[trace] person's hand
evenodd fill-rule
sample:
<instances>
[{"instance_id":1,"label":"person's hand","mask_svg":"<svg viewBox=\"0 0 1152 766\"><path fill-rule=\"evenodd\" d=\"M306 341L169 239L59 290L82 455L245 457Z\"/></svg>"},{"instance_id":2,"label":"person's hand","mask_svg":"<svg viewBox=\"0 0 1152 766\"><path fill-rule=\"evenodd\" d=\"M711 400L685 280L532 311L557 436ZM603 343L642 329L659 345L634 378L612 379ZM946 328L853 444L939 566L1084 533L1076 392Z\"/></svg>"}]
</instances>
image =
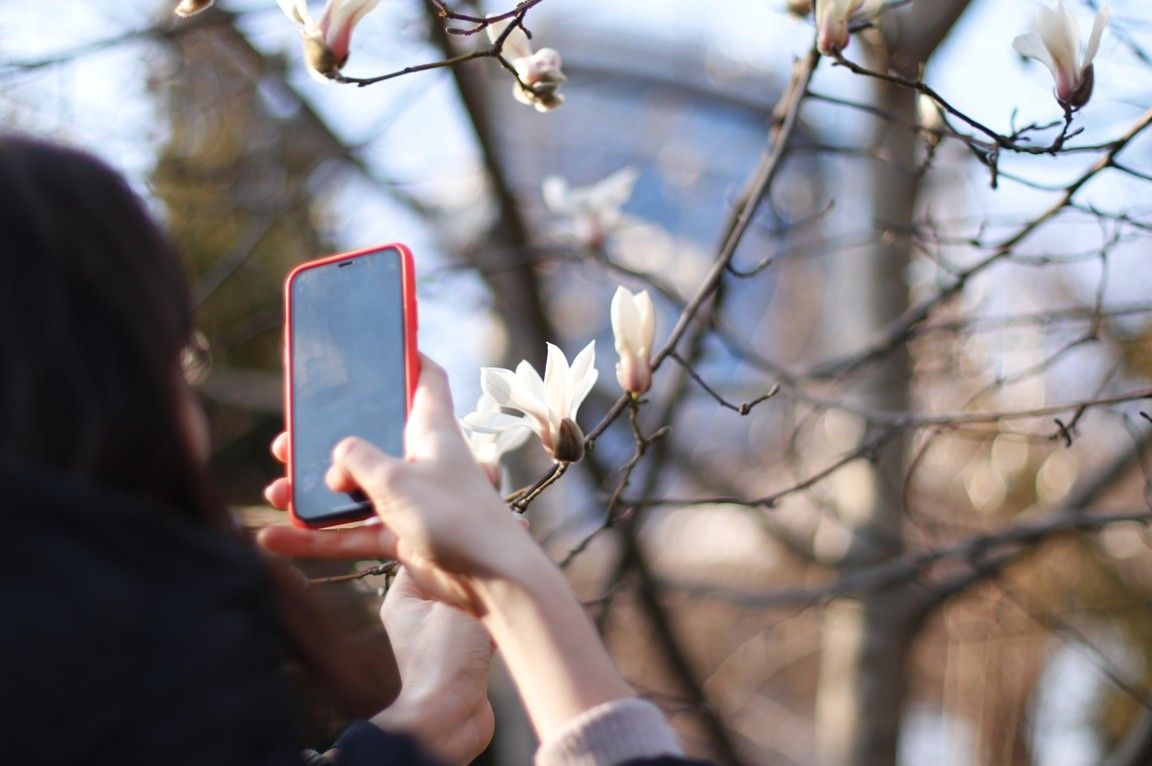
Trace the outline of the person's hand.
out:
<instances>
[{"instance_id":1,"label":"person's hand","mask_svg":"<svg viewBox=\"0 0 1152 766\"><path fill-rule=\"evenodd\" d=\"M405 434L406 458L389 457L362 439L348 438L336 446L326 483L336 492L364 490L374 505L379 523L341 530L315 531L283 526L263 529L258 539L267 550L285 555L354 558L394 558L402 563L421 592L429 598L459 607L480 618L501 651L541 741L557 736L573 719L601 705L635 695L620 675L594 628L564 577L505 506L473 458L455 419L446 377L440 368L425 359ZM271 501L278 502L286 496L287 484L275 483L267 491Z\"/></svg>"},{"instance_id":2,"label":"person's hand","mask_svg":"<svg viewBox=\"0 0 1152 766\"><path fill-rule=\"evenodd\" d=\"M276 509L284 511L288 510L291 497L291 485L288 477L279 477L265 487L264 495L269 504ZM288 432L281 432L274 439L271 445L271 451L274 457L282 464L287 464L290 444Z\"/></svg>"},{"instance_id":3,"label":"person's hand","mask_svg":"<svg viewBox=\"0 0 1152 766\"><path fill-rule=\"evenodd\" d=\"M509 511L474 460L455 419L447 380L443 370L426 358L405 432L406 458L388 456L361 438L347 438L336 446L326 483L336 492L363 490L373 502L379 523L334 530L308 530L285 526L270 527L261 531L258 542L273 553L294 556L338 558L393 558L402 562L425 595L479 615L483 610L475 589L476 580L503 578L507 568L532 551L539 557L539 549ZM265 495L275 505L284 506L289 488L285 479L271 484ZM278 439L273 451L286 452L286 439Z\"/></svg>"},{"instance_id":4,"label":"person's hand","mask_svg":"<svg viewBox=\"0 0 1152 766\"><path fill-rule=\"evenodd\" d=\"M486 696L488 674L493 648L489 635L480 623L457 609L426 599L406 570L401 569L390 587L381 609L380 616L390 639L400 672L402 688L397 700L370 720L384 730L411 734L430 752L448 764L467 764L480 754L491 740L494 730L493 710Z\"/></svg>"}]
</instances>

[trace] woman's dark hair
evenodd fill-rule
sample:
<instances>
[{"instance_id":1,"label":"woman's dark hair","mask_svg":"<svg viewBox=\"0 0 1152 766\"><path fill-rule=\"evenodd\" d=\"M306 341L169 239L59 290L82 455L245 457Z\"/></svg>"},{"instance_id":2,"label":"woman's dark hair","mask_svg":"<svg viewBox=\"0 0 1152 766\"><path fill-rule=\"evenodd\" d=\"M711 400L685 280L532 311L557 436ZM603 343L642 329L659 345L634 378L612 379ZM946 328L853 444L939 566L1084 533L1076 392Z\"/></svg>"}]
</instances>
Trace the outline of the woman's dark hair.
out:
<instances>
[{"instance_id":1,"label":"woman's dark hair","mask_svg":"<svg viewBox=\"0 0 1152 766\"><path fill-rule=\"evenodd\" d=\"M149 500L158 508L219 529L222 534L236 534L193 449L179 375L181 353L193 335L193 304L179 254L122 177L99 160L82 152L18 136L0 136L0 341L0 461L58 472ZM273 563L268 568L280 601L289 641L337 706L354 715L374 712L389 701L394 674L349 646L324 608L286 567Z\"/></svg>"},{"instance_id":2,"label":"woman's dark hair","mask_svg":"<svg viewBox=\"0 0 1152 766\"><path fill-rule=\"evenodd\" d=\"M99 484L142 494L175 511L195 516L205 509L178 398L179 357L193 330L192 304L181 261L171 244L151 220L138 198L119 175L90 155L23 138L0 138L0 248L6 276L0 278L0 334L4 371L0 379L0 457L94 479Z\"/></svg>"}]
</instances>

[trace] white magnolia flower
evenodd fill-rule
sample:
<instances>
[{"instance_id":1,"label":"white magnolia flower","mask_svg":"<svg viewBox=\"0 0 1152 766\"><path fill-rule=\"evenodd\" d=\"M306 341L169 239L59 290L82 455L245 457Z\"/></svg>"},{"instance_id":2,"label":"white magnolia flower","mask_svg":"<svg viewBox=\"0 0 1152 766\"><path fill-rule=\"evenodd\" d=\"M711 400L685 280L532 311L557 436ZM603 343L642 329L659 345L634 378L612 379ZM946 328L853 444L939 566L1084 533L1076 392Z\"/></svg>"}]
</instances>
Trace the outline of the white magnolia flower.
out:
<instances>
[{"instance_id":1,"label":"white magnolia flower","mask_svg":"<svg viewBox=\"0 0 1152 766\"><path fill-rule=\"evenodd\" d=\"M815 10L815 19L817 31L817 47L822 54L829 55L840 51L849 45L850 37L849 23L854 14L863 6L865 0L817 0Z\"/></svg>"},{"instance_id":2,"label":"white magnolia flower","mask_svg":"<svg viewBox=\"0 0 1152 766\"><path fill-rule=\"evenodd\" d=\"M1064 7L1062 0L1057 0L1055 10L1044 6L1039 8L1034 31L1018 36L1012 45L1021 55L1039 60L1050 70L1055 80L1055 95L1060 104L1069 109L1076 109L1085 105L1091 97L1094 83L1093 61L1098 51L1102 36L1110 14L1110 7L1106 4L1099 9L1082 60L1080 56L1080 31L1077 21Z\"/></svg>"},{"instance_id":3,"label":"white magnolia flower","mask_svg":"<svg viewBox=\"0 0 1152 766\"><path fill-rule=\"evenodd\" d=\"M305 59L311 73L322 78L333 79L339 75L349 56L351 35L356 25L378 4L379 0L328 0L318 23L309 13L307 0L277 0L284 13L301 27Z\"/></svg>"},{"instance_id":4,"label":"white magnolia flower","mask_svg":"<svg viewBox=\"0 0 1152 766\"><path fill-rule=\"evenodd\" d=\"M592 249L601 249L608 235L624 220L620 209L631 198L639 173L635 168L625 167L594 184L584 187L572 188L566 179L558 176L550 176L544 180L542 190L545 203L551 212L562 219L568 232L585 247Z\"/></svg>"},{"instance_id":5,"label":"white magnolia flower","mask_svg":"<svg viewBox=\"0 0 1152 766\"><path fill-rule=\"evenodd\" d=\"M549 343L545 372L543 379L527 361L521 361L515 371L489 367L481 369L481 390L495 407L518 411L520 415L509 415L501 411L475 412L465 417L464 422L471 430L495 432L526 426L538 436L544 448L559 462L577 462L583 455L583 434L576 422L578 409L599 376L595 366L595 349L593 340L574 359L570 366L561 349Z\"/></svg>"},{"instance_id":6,"label":"white magnolia flower","mask_svg":"<svg viewBox=\"0 0 1152 766\"><path fill-rule=\"evenodd\" d=\"M174 10L175 14L184 17L191 16L204 10L213 5L213 0L182 0Z\"/></svg>"},{"instance_id":7,"label":"white magnolia flower","mask_svg":"<svg viewBox=\"0 0 1152 766\"><path fill-rule=\"evenodd\" d=\"M502 413L499 406L486 395L481 395L477 403L475 411L460 422L464 426L466 439L476 461L485 472L494 486L499 487L501 478L501 460L504 454L521 446L533 434L529 426L520 418ZM475 430L468 426L468 418L483 420L488 424L488 430Z\"/></svg>"},{"instance_id":8,"label":"white magnolia flower","mask_svg":"<svg viewBox=\"0 0 1152 766\"><path fill-rule=\"evenodd\" d=\"M520 81L513 85L513 95L520 102L534 107L537 111L547 112L562 104L565 98L556 91L567 79L561 70L562 62L559 52L549 47L533 52L528 36L520 26L516 26L506 36L501 47L501 54L514 69ZM512 18L490 24L487 29L490 39L496 43L512 23Z\"/></svg>"},{"instance_id":9,"label":"white magnolia flower","mask_svg":"<svg viewBox=\"0 0 1152 766\"><path fill-rule=\"evenodd\" d=\"M648 391L652 378L651 354L655 329L653 305L647 290L633 294L623 287L618 287L612 299L610 313L615 345L619 358L616 368L617 379L624 390L638 396Z\"/></svg>"}]
</instances>

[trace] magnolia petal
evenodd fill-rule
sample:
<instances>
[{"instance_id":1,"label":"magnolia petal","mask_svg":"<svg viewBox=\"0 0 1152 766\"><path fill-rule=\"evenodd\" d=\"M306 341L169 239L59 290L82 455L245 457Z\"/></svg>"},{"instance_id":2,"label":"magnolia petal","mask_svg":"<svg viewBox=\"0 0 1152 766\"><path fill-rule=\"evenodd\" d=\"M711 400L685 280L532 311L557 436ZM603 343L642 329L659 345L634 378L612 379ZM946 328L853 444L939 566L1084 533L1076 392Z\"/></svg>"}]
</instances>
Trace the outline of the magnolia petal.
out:
<instances>
[{"instance_id":1,"label":"magnolia petal","mask_svg":"<svg viewBox=\"0 0 1152 766\"><path fill-rule=\"evenodd\" d=\"M632 294L625 288L621 286L614 293L610 308L610 316L614 339L614 344L616 352L621 355L635 353L641 344L641 335L640 331L641 317Z\"/></svg>"},{"instance_id":2,"label":"magnolia petal","mask_svg":"<svg viewBox=\"0 0 1152 766\"><path fill-rule=\"evenodd\" d=\"M545 180L543 187L545 203L552 213L562 218L565 231L584 246L594 248L602 247L607 236L613 232L623 218L620 208L630 197L639 174L635 169L626 167L587 187L571 188L565 179L553 176Z\"/></svg>"},{"instance_id":3,"label":"magnolia petal","mask_svg":"<svg viewBox=\"0 0 1152 766\"><path fill-rule=\"evenodd\" d=\"M512 405L523 409L527 407L532 408L547 420L547 391L544 381L533 366L525 360L518 364L515 372L517 385L513 390L514 401L519 401L520 405Z\"/></svg>"},{"instance_id":4,"label":"magnolia petal","mask_svg":"<svg viewBox=\"0 0 1152 766\"><path fill-rule=\"evenodd\" d=\"M520 447L532 436L534 432L530 425L526 422L522 422L511 426L501 431L495 435L497 452L501 455Z\"/></svg>"},{"instance_id":5,"label":"magnolia petal","mask_svg":"<svg viewBox=\"0 0 1152 766\"><path fill-rule=\"evenodd\" d=\"M544 386L535 370L526 362L522 361L515 372L500 368L481 368L481 390L499 406L522 411L529 424L544 440L551 417L544 399Z\"/></svg>"},{"instance_id":6,"label":"magnolia petal","mask_svg":"<svg viewBox=\"0 0 1152 766\"><path fill-rule=\"evenodd\" d=\"M466 440L475 460L484 471L493 485L499 488L501 477L501 461L504 454L521 446L533 433L527 423L520 421L514 426L493 432L470 428L466 422L462 420Z\"/></svg>"},{"instance_id":7,"label":"magnolia petal","mask_svg":"<svg viewBox=\"0 0 1152 766\"><path fill-rule=\"evenodd\" d=\"M502 413L491 414L472 412L460 420L471 440L484 441L481 437L488 437L499 454L520 447L534 432L532 425L524 416L513 416Z\"/></svg>"},{"instance_id":8,"label":"magnolia petal","mask_svg":"<svg viewBox=\"0 0 1152 766\"><path fill-rule=\"evenodd\" d=\"M646 291L634 294L621 287L617 289L612 302L612 320L616 350L620 358L616 366L617 380L623 389L637 395L645 393L651 386L651 363L650 354L654 331L654 313L650 297Z\"/></svg>"},{"instance_id":9,"label":"magnolia petal","mask_svg":"<svg viewBox=\"0 0 1152 766\"><path fill-rule=\"evenodd\" d=\"M818 27L817 44L818 50L825 55L833 55L844 49L850 43L850 30L847 21L842 19L830 19Z\"/></svg>"},{"instance_id":10,"label":"magnolia petal","mask_svg":"<svg viewBox=\"0 0 1152 766\"><path fill-rule=\"evenodd\" d=\"M350 51L350 43L353 30L366 14L375 8L380 0L329 0L319 21L318 27L335 58L341 66L346 62Z\"/></svg>"},{"instance_id":11,"label":"magnolia petal","mask_svg":"<svg viewBox=\"0 0 1152 766\"><path fill-rule=\"evenodd\" d=\"M320 26L327 31L333 27L345 26L349 24L354 26L379 4L379 0L329 0L321 16Z\"/></svg>"},{"instance_id":12,"label":"magnolia petal","mask_svg":"<svg viewBox=\"0 0 1152 766\"><path fill-rule=\"evenodd\" d=\"M558 107L564 103L564 95L553 92L545 92L543 93L534 93L531 99L532 104L536 111L542 113L546 113Z\"/></svg>"},{"instance_id":13,"label":"magnolia petal","mask_svg":"<svg viewBox=\"0 0 1152 766\"><path fill-rule=\"evenodd\" d=\"M550 176L545 178L542 184L542 193L545 204L553 214L564 215L571 213L570 186L565 178L558 176Z\"/></svg>"},{"instance_id":14,"label":"magnolia petal","mask_svg":"<svg viewBox=\"0 0 1152 766\"><path fill-rule=\"evenodd\" d=\"M566 417L569 403L569 365L567 359L561 350L553 344L547 343L547 361L545 370L544 383L546 390L546 399L551 417L550 419Z\"/></svg>"},{"instance_id":15,"label":"magnolia petal","mask_svg":"<svg viewBox=\"0 0 1152 766\"><path fill-rule=\"evenodd\" d=\"M1030 32L1016 37L1013 42L1013 47L1023 56L1037 60L1047 67L1054 76L1058 76L1057 68L1044 43L1038 32Z\"/></svg>"},{"instance_id":16,"label":"magnolia petal","mask_svg":"<svg viewBox=\"0 0 1152 766\"><path fill-rule=\"evenodd\" d=\"M1038 32L1055 68L1054 71L1058 79L1062 74L1074 76L1078 73L1077 61L1079 37L1077 28L1069 24L1075 25L1075 20L1068 15L1062 4L1058 3L1058 10L1054 11L1044 6L1039 7L1036 23Z\"/></svg>"},{"instance_id":17,"label":"magnolia petal","mask_svg":"<svg viewBox=\"0 0 1152 766\"><path fill-rule=\"evenodd\" d=\"M636 355L627 354L622 356L616 366L617 381L623 390L637 395L641 395L648 391L651 385L651 369L649 364Z\"/></svg>"},{"instance_id":18,"label":"magnolia petal","mask_svg":"<svg viewBox=\"0 0 1152 766\"><path fill-rule=\"evenodd\" d=\"M526 427L531 429L531 424L526 420L526 416L511 415L503 412L490 412L474 411L464 416L461 421L468 429L480 433L498 434L513 428Z\"/></svg>"},{"instance_id":19,"label":"magnolia petal","mask_svg":"<svg viewBox=\"0 0 1152 766\"><path fill-rule=\"evenodd\" d=\"M482 392L478 398L473 410L473 412L486 414L500 412L500 407L493 399Z\"/></svg>"},{"instance_id":20,"label":"magnolia petal","mask_svg":"<svg viewBox=\"0 0 1152 766\"><path fill-rule=\"evenodd\" d=\"M566 81L566 77L561 70L562 62L558 52L550 48L545 48L527 57L519 57L510 62L520 79L535 92L546 89L553 92Z\"/></svg>"},{"instance_id":21,"label":"magnolia petal","mask_svg":"<svg viewBox=\"0 0 1152 766\"><path fill-rule=\"evenodd\" d=\"M577 355L573 361L569 374L568 395L568 408L564 416L575 419L580 406L596 382L599 373L595 366L595 341L593 340Z\"/></svg>"},{"instance_id":22,"label":"magnolia petal","mask_svg":"<svg viewBox=\"0 0 1152 766\"><path fill-rule=\"evenodd\" d=\"M1083 69L1091 66L1098 51L1104 31L1110 17L1110 6L1106 3L1099 10L1095 18L1087 47L1082 64Z\"/></svg>"},{"instance_id":23,"label":"magnolia petal","mask_svg":"<svg viewBox=\"0 0 1152 766\"><path fill-rule=\"evenodd\" d=\"M1056 0L1056 13L1061 19L1064 29L1069 41L1078 54L1081 37L1081 32L1079 24L1076 18L1067 9L1064 4L1063 0Z\"/></svg>"},{"instance_id":24,"label":"magnolia petal","mask_svg":"<svg viewBox=\"0 0 1152 766\"><path fill-rule=\"evenodd\" d=\"M205 10L213 4L213 0L182 0L174 10L175 14L184 17L192 16Z\"/></svg>"},{"instance_id":25,"label":"magnolia petal","mask_svg":"<svg viewBox=\"0 0 1152 766\"><path fill-rule=\"evenodd\" d=\"M277 0L278 4L282 10L289 19L302 26L312 26L312 19L309 13L306 0Z\"/></svg>"},{"instance_id":26,"label":"magnolia petal","mask_svg":"<svg viewBox=\"0 0 1152 766\"><path fill-rule=\"evenodd\" d=\"M841 50L848 45L850 37L849 19L863 6L863 0L818 0L815 15L818 48L820 52L827 55Z\"/></svg>"},{"instance_id":27,"label":"magnolia petal","mask_svg":"<svg viewBox=\"0 0 1152 766\"><path fill-rule=\"evenodd\" d=\"M532 93L521 86L519 82L514 81L512 87L512 92L514 99L523 104L528 105L535 105L535 98Z\"/></svg>"},{"instance_id":28,"label":"magnolia petal","mask_svg":"<svg viewBox=\"0 0 1152 766\"><path fill-rule=\"evenodd\" d=\"M817 3L817 12L816 16L818 21L833 19L838 19L847 20L860 9L865 0L819 0Z\"/></svg>"},{"instance_id":29,"label":"magnolia petal","mask_svg":"<svg viewBox=\"0 0 1152 766\"><path fill-rule=\"evenodd\" d=\"M517 384L516 375L510 371L502 368L485 367L480 370L480 383L482 392L488 397L499 407L512 407L513 391Z\"/></svg>"},{"instance_id":30,"label":"magnolia petal","mask_svg":"<svg viewBox=\"0 0 1152 766\"><path fill-rule=\"evenodd\" d=\"M593 206L617 209L623 206L632 196L634 187L640 174L636 168L630 167L624 167L591 186L588 191L589 201Z\"/></svg>"},{"instance_id":31,"label":"magnolia petal","mask_svg":"<svg viewBox=\"0 0 1152 766\"><path fill-rule=\"evenodd\" d=\"M635 296L635 301L640 317L640 326L639 331L640 337L639 352L646 356L650 354L653 346L655 334L655 315L653 303L647 290L643 290Z\"/></svg>"}]
</instances>

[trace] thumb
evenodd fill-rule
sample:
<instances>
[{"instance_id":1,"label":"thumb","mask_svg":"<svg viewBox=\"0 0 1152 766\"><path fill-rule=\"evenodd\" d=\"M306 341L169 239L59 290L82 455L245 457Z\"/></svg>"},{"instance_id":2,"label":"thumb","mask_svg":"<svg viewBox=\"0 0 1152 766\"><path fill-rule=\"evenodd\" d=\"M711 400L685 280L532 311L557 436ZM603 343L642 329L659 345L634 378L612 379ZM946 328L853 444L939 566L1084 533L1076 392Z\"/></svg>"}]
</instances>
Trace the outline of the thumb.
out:
<instances>
[{"instance_id":1,"label":"thumb","mask_svg":"<svg viewBox=\"0 0 1152 766\"><path fill-rule=\"evenodd\" d=\"M327 485L335 492L350 492L360 488L370 496L378 510L384 505L381 501L395 494L396 484L400 474L407 468L404 461L385 453L364 439L357 437L349 437L338 443L332 452L333 463L326 476Z\"/></svg>"}]
</instances>

